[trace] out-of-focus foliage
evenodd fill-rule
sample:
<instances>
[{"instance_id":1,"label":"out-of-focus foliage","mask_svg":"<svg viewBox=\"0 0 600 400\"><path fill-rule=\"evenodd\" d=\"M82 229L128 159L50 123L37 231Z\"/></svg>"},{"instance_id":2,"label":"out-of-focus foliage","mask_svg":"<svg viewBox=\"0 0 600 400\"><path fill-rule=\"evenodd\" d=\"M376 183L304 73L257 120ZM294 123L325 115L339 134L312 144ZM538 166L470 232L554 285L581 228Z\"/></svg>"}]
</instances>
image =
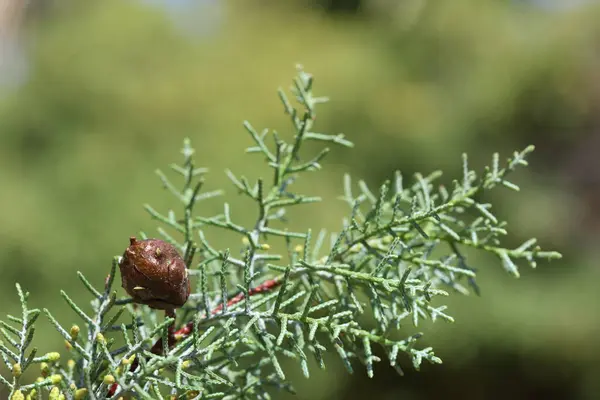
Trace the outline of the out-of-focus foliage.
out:
<instances>
[{"instance_id":1,"label":"out-of-focus foliage","mask_svg":"<svg viewBox=\"0 0 600 400\"><path fill-rule=\"evenodd\" d=\"M481 262L482 297L476 301L455 301L452 305L459 324L434 327L442 341L434 343L445 364L402 379L380 373L370 384L359 375L347 377L340 364L304 387L298 370L299 398L362 398L376 394L381 398L428 398L441 393L476 398L492 396L522 398L550 395L592 399L598 391L600 318L594 309L599 300L596 240L600 226L600 156L598 109L600 104L599 7L591 5L555 12L518 2L483 0L424 1L362 1L359 10L316 0L202 2L169 12L156 1L117 1L85 2L62 0L33 12L25 30L28 61L27 80L19 86L0 87L0 260L2 312L17 312L13 282L18 281L31 293L30 304L60 309L59 289L75 286L77 268L99 282L107 274L112 256L123 252L129 236L153 226L140 205L146 201L164 209L170 198L157 187L152 169L169 161L185 135L193 138L201 164L210 168L207 191L223 178L225 166L254 175L238 152L249 144L240 122L250 118L257 127L285 128L285 116L272 113L279 108L273 89L286 84L294 63L303 62L316 76L322 91L332 96L319 124L328 132L344 132L358 147L334 152L320 180L305 182L305 187L326 194L328 208L314 207L299 211L307 226L336 226L342 211L337 199L344 169L377 185L397 168L406 173L442 169L454 177L461 151L469 152L472 165L484 165L494 149L507 152L533 142L537 147L528 173L521 173L518 182L525 193L494 198L503 219L511 220L514 245L531 236L564 253L565 259L512 280ZM55 334L37 337L43 351L63 345ZM232 190L227 199L234 203L244 204ZM67 325L75 316L65 313L58 319ZM216 240L226 247L226 236Z\"/></svg>"}]
</instances>

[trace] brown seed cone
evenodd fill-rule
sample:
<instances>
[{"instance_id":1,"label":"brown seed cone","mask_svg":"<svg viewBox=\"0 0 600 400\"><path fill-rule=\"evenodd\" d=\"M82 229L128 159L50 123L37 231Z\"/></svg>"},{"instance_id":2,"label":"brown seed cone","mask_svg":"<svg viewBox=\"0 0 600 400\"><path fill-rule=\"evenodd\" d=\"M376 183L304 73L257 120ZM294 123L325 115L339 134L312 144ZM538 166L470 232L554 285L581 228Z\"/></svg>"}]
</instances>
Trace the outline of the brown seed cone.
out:
<instances>
[{"instance_id":1,"label":"brown seed cone","mask_svg":"<svg viewBox=\"0 0 600 400\"><path fill-rule=\"evenodd\" d=\"M166 310L172 310L184 305L190 295L190 282L188 278L188 272L184 261L173 245L158 239L138 240L134 237L130 237L130 245L125 251L121 262L119 266L122 278L122 286L136 303L145 304L152 308Z\"/></svg>"}]
</instances>

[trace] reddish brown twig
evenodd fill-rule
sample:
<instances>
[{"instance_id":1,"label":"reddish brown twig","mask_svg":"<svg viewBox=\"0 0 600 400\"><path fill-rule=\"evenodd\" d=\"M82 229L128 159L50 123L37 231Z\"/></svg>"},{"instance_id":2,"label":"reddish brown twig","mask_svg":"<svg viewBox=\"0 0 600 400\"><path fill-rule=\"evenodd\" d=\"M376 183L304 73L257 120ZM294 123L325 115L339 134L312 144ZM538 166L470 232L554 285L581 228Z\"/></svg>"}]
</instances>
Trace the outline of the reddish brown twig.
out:
<instances>
[{"instance_id":1,"label":"reddish brown twig","mask_svg":"<svg viewBox=\"0 0 600 400\"><path fill-rule=\"evenodd\" d=\"M194 322L192 320L175 332L174 327L170 325L168 335L168 347L172 348L178 340L180 340L190 335L194 327ZM249 290L248 295L251 296L269 292L280 285L283 280L276 278L274 279L268 280L257 286ZM245 297L243 292L234 296L227 301L227 308L236 304L242 301ZM150 351L154 354L161 354L163 347L163 342L161 337L153 345ZM107 397L113 396L118 388L118 383L114 383L109 390ZM210 315L215 315L223 310L223 303L211 310ZM131 365L131 370L133 371L138 367L139 363L138 359L136 358Z\"/></svg>"}]
</instances>

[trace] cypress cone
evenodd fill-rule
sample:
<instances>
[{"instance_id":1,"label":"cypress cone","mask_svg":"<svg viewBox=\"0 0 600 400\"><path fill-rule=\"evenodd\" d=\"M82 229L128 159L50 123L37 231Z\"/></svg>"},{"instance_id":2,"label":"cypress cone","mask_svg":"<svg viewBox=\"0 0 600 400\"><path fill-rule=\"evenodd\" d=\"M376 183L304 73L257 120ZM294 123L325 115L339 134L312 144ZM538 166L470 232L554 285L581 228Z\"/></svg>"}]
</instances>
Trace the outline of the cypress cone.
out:
<instances>
[{"instance_id":1,"label":"cypress cone","mask_svg":"<svg viewBox=\"0 0 600 400\"><path fill-rule=\"evenodd\" d=\"M119 266L122 278L122 286L132 298L134 302L147 305L153 309L173 310L184 305L190 295L190 283L187 268L184 261L174 246L162 240L156 239L138 240L134 237L130 237L130 245L125 251Z\"/></svg>"}]
</instances>

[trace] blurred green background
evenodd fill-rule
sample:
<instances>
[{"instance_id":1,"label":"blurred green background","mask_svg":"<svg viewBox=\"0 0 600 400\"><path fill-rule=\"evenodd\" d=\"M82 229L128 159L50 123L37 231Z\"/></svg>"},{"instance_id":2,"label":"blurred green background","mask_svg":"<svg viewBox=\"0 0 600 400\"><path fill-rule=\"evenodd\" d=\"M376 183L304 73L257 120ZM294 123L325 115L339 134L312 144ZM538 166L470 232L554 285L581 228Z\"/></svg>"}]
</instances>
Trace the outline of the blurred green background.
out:
<instances>
[{"instance_id":1,"label":"blurred green background","mask_svg":"<svg viewBox=\"0 0 600 400\"><path fill-rule=\"evenodd\" d=\"M288 86L298 61L316 76L315 93L331 96L332 102L321 107L316 129L330 133L344 132L357 146L353 149L335 149L323 172L305 177L302 185L310 194L322 194L326 203L298 210L299 227L336 229L344 212L336 199L345 171L376 186L398 168L407 174L443 169L447 180L460 174L460 153L467 151L474 166L482 167L496 150L504 157L530 143L537 145L530 167L513 176L522 193L499 191L490 196L500 217L509 221L508 246L536 236L544 247L561 251L564 259L530 270L523 267L521 280L510 278L494 260L481 260L480 271L481 297L456 297L449 302L456 324L437 323L424 327L427 342L445 362L414 373L407 362L402 379L381 362L370 381L360 369L351 377L333 356L326 372L304 381L296 365L290 365L298 399L431 399L440 397L470 399L600 399L600 277L598 235L600 224L600 7L592 3L491 0L324 0L262 1L156 0L48 1L0 0L13 5L2 18L0 68L0 314L19 312L14 282L18 281L30 292L33 306L50 308L65 325L78 320L62 302L59 290L64 289L81 303L87 299L74 271L80 270L99 284L107 274L112 256L123 252L129 236L143 230L153 234L155 225L141 208L147 201L160 210L175 206L152 172L177 160L183 137L191 137L201 165L211 168L207 188L225 187L236 217L243 219L246 211L222 173L226 167L253 178L264 171L258 157L242 154L251 141L240 124L247 118L256 128L271 127L289 133L275 89ZM59 336L42 317L35 341L43 352L63 347ZM219 210L222 199L203 203L202 213L207 216ZM232 245L217 234L211 238L222 247Z\"/></svg>"}]
</instances>

